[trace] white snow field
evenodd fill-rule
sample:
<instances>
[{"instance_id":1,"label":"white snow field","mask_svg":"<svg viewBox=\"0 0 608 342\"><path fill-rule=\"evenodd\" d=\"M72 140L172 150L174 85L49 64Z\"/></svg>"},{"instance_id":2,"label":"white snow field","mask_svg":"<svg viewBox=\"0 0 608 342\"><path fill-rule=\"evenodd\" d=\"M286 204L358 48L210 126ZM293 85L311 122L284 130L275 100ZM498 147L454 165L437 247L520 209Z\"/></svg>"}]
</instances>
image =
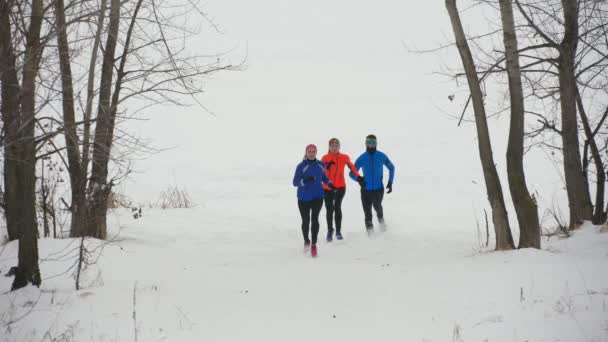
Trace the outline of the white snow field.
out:
<instances>
[{"instance_id":1,"label":"white snow field","mask_svg":"<svg viewBox=\"0 0 608 342\"><path fill-rule=\"evenodd\" d=\"M115 242L95 251L90 259L99 259L83 273L82 290L75 292L72 271L66 272L75 261L77 240L40 239L43 286L0 294L0 340L8 342L50 341L425 341L608 341L608 233L599 233L599 227L586 225L567 239L543 239L544 249L503 252L483 252L478 247L474 231L446 229L440 220L423 227L410 227L395 203L387 198L385 208L390 229L370 240L364 231L355 189L351 186L345 212L345 241L320 244L317 259L304 254L294 202L276 206L275 220L266 215L265 205L277 202L271 191L262 192L254 207L240 212L229 208L244 207L240 199L225 199L188 209L143 211L144 217L135 221L128 210L113 211L111 227ZM0 268L3 272L17 263L17 243L5 245L0 257ZM0 289L9 290L12 278L0 277ZM89 249L99 248L99 242L90 240Z\"/></svg>"}]
</instances>

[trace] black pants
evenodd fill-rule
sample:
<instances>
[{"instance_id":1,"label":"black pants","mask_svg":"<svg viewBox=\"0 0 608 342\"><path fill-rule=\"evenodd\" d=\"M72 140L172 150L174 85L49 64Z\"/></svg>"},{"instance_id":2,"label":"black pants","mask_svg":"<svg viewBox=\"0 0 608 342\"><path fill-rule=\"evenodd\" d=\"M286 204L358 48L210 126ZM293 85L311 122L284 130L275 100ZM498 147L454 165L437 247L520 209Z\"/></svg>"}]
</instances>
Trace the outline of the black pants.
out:
<instances>
[{"instance_id":1,"label":"black pants","mask_svg":"<svg viewBox=\"0 0 608 342\"><path fill-rule=\"evenodd\" d=\"M369 191L367 190L361 190L361 196L363 208L365 216L365 221L366 229L370 229L373 228L372 217L372 206L376 212L377 217L379 221L383 221L383 213L382 202L384 193L384 189L380 189L378 190Z\"/></svg>"},{"instance_id":2,"label":"black pants","mask_svg":"<svg viewBox=\"0 0 608 342\"><path fill-rule=\"evenodd\" d=\"M341 188L334 191L325 191L325 201L326 215L328 231L333 233L333 229L334 213L335 215L335 227L337 232L340 232L341 229L342 215L341 205L344 197L346 189L345 188Z\"/></svg>"},{"instance_id":3,"label":"black pants","mask_svg":"<svg viewBox=\"0 0 608 342\"><path fill-rule=\"evenodd\" d=\"M319 198L311 201L298 201L298 205L302 220L302 231L305 243L310 243L309 234L309 229L311 230L312 236L312 243L316 245L319 229L319 216L323 203L323 198ZM310 224L312 219L312 225Z\"/></svg>"}]
</instances>

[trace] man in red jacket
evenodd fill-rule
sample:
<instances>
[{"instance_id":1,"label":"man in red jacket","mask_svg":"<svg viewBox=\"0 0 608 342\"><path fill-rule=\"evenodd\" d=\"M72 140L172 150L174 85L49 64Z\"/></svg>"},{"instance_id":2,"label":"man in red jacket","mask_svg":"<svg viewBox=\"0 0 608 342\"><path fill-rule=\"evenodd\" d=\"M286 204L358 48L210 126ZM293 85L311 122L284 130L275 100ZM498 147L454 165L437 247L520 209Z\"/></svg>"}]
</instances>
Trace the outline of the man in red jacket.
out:
<instances>
[{"instance_id":1,"label":"man in red jacket","mask_svg":"<svg viewBox=\"0 0 608 342\"><path fill-rule=\"evenodd\" d=\"M333 222L335 213L335 219L336 237L339 241L343 239L341 229L342 215L341 204L345 195L346 187L344 176L344 169L346 165L352 171L361 187L365 186L364 179L360 175L355 167L350 160L348 155L340 153L340 142L336 137L329 140L329 151L322 159L326 166L325 172L335 189L330 189L324 183L326 215L328 228L327 237L327 242L333 241Z\"/></svg>"}]
</instances>

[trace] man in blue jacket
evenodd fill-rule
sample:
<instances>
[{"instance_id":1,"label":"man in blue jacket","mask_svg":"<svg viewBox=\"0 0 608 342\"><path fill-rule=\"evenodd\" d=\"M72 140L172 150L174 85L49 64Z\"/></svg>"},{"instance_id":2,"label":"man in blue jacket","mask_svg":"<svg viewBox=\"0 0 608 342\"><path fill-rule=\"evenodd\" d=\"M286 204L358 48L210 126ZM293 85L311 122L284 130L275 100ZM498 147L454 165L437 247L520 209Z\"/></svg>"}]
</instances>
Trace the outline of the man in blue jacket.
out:
<instances>
[{"instance_id":1,"label":"man in blue jacket","mask_svg":"<svg viewBox=\"0 0 608 342\"><path fill-rule=\"evenodd\" d=\"M361 190L361 194L362 204L365 216L365 224L368 235L373 235L372 206L376 212L379 223L382 230L386 229L382 204L384 194L383 173L384 165L389 171L389 179L386 188L389 195L392 191L392 187L394 178L395 168L389 158L382 152L377 150L377 140L376 136L371 134L366 137L366 152L357 158L355 165L356 170L363 169L363 175L365 184ZM355 180L355 176L351 171L350 177Z\"/></svg>"}]
</instances>

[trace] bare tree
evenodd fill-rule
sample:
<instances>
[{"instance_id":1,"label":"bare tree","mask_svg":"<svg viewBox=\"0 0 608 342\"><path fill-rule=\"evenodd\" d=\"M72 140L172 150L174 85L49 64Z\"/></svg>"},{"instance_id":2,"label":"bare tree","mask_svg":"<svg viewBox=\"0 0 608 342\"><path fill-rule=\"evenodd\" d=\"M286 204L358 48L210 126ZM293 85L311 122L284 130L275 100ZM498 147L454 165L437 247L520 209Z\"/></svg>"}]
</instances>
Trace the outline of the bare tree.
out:
<instances>
[{"instance_id":1,"label":"bare tree","mask_svg":"<svg viewBox=\"0 0 608 342\"><path fill-rule=\"evenodd\" d=\"M4 196L8 235L9 240L17 240L21 230L18 209L19 198L18 179L18 150L17 145L19 140L20 114L19 94L20 89L17 72L16 58L12 43L13 39L10 16L14 5L12 0L0 0L0 72L2 85L1 102L1 109L3 122L4 168L4 177L5 191Z\"/></svg>"},{"instance_id":2,"label":"bare tree","mask_svg":"<svg viewBox=\"0 0 608 342\"><path fill-rule=\"evenodd\" d=\"M515 49L519 57L522 85L522 95L528 104L523 112L528 116L537 118L536 122L540 124L524 134L531 146L524 147L524 152L533 146L550 149L550 155L561 156L558 162L563 164L571 214L570 229L575 228L585 219L592 219L596 224L606 219L604 208L605 175L604 146L599 146L597 140L605 134L603 113L606 107L596 110L608 84L605 70L608 68L607 37L606 31L608 14L608 3L600 0L581 0L576 3L558 0L543 1L541 6L536 0L515 0L521 16L514 18L514 31L522 47ZM512 86L509 66L507 53L495 45L495 34L504 30L490 25L488 32L468 39L476 50L472 53L480 68L478 72L486 81L492 76L495 83L507 79ZM596 177L596 208L593 214L589 182L590 177ZM501 12L501 1L477 0L477 4L483 4ZM507 104L500 104L498 109L492 115L515 110ZM580 88L582 102L577 104L576 87ZM586 107L593 110L590 115L582 113ZM589 172L590 163L595 164L595 172ZM581 120L583 129L578 128L577 119ZM585 136L584 145L577 135ZM581 157L580 147L585 147ZM492 17L487 22L496 22ZM581 115L577 117L577 107ZM457 73L458 77L467 75ZM556 136L561 142L554 141Z\"/></svg>"},{"instance_id":3,"label":"bare tree","mask_svg":"<svg viewBox=\"0 0 608 342\"><path fill-rule=\"evenodd\" d=\"M496 250L505 250L514 248L514 243L509 225L507 212L500 182L494 162L484 103L479 79L475 64L464 32L455 0L446 0L445 2L450 18L456 41L456 43L465 71L471 95L475 116L475 121L477 129L479 153L482 165L488 198L492 209L492 215L496 237Z\"/></svg>"},{"instance_id":4,"label":"bare tree","mask_svg":"<svg viewBox=\"0 0 608 342\"><path fill-rule=\"evenodd\" d=\"M584 220L592 220L592 206L582 170L581 157L579 147L577 120L576 95L575 58L577 52L578 36L578 5L577 0L562 0L565 32L562 41L559 46L559 67L560 100L562 111L562 137L564 153L564 166L569 202L571 207L570 226L574 227Z\"/></svg>"},{"instance_id":5,"label":"bare tree","mask_svg":"<svg viewBox=\"0 0 608 342\"><path fill-rule=\"evenodd\" d=\"M606 177L605 169L600 150L595 138L598 130L608 115L608 108L605 112L597 128L593 130L590 125L590 121L586 113L584 105L577 86L577 95L576 99L581 121L583 125L586 138L584 151L583 164L583 172L585 176L585 179L588 183L588 166L587 151L589 148L596 170L596 190L595 205L592 222L595 224L600 224L606 221L606 215L604 209L604 200Z\"/></svg>"},{"instance_id":6,"label":"bare tree","mask_svg":"<svg viewBox=\"0 0 608 342\"><path fill-rule=\"evenodd\" d=\"M105 239L107 235L106 218L109 197L115 182L109 171L113 158L114 145L122 139L116 135L116 125L122 113L118 108L126 101L137 98L143 100L146 106L167 102L179 105L178 96L194 96L202 91L198 86L200 77L222 70L230 70L239 68L220 61L219 55L213 64L201 64L198 56L185 55L185 42L183 36L189 31L173 22L180 15L173 15L171 19L164 17L162 5L156 1L146 2L140 0L132 3L110 0L109 23L105 26L104 19L106 4L104 0L97 14L97 21L92 46L84 45L86 55L90 56L88 75L75 78L69 65L73 63L67 26L69 22L62 13L63 1L55 1L57 37L62 79L63 116L67 158L72 194L72 203L70 207L72 213L71 236L75 237L84 235ZM75 114L75 97L81 96L73 91L76 80L88 78L86 85L86 105L83 111L83 131L79 132ZM102 63L98 90L95 94L95 78L97 54L103 31L106 41L101 55ZM182 37L178 38L170 36L169 30L177 30ZM96 116L92 114L94 102L98 104ZM176 51L172 47L176 41L182 44ZM90 135L94 126L94 133L92 145ZM123 50L116 56L121 45Z\"/></svg>"},{"instance_id":7,"label":"bare tree","mask_svg":"<svg viewBox=\"0 0 608 342\"><path fill-rule=\"evenodd\" d=\"M0 5L0 17L2 21L2 59L0 63L2 66L3 114L7 136L12 136L4 142L9 146L6 158L9 162L8 172L16 172L8 181L7 186L15 186L16 194L7 196L10 222L17 225L19 242L18 263L12 288L14 290L24 287L30 283L39 287L41 280L38 261L38 231L36 213L36 146L35 142L36 80L43 48L41 32L44 10L42 0L33 0L27 14L21 13L23 21L29 16L29 26L25 34L25 46L20 86L17 75L16 50L10 24L19 25L9 18L16 3L6 0L1 0ZM15 102L7 98L8 94L17 95ZM6 105L5 100L10 101Z\"/></svg>"},{"instance_id":8,"label":"bare tree","mask_svg":"<svg viewBox=\"0 0 608 342\"><path fill-rule=\"evenodd\" d=\"M91 179L88 190L90 198L88 203L89 217L86 228L87 235L105 239L107 234L106 219L107 201L112 185L107 183L109 156L115 119L113 115L111 99L112 93L112 80L114 73L115 55L120 17L120 0L111 0L107 39L103 55L103 61L101 74L99 102L95 134L95 141L93 149L93 163ZM137 9L142 4L139 0ZM116 80L117 88L120 81ZM129 49L126 43L124 49ZM132 31L131 25L128 31Z\"/></svg>"},{"instance_id":9,"label":"bare tree","mask_svg":"<svg viewBox=\"0 0 608 342\"><path fill-rule=\"evenodd\" d=\"M69 52L69 47L65 14L65 6L63 0L54 0L55 24L56 35L62 85L62 102L64 133L66 145L68 165L67 165L70 176L70 182L72 203L71 208L72 215L71 220L71 226L75 236L77 227L83 226L86 218L85 202L86 170L81 162L78 136L76 128L76 123L74 97L71 63ZM102 16L105 11L101 10L99 15ZM94 51L93 55L97 56Z\"/></svg>"},{"instance_id":10,"label":"bare tree","mask_svg":"<svg viewBox=\"0 0 608 342\"><path fill-rule=\"evenodd\" d=\"M570 211L570 229L575 228L585 220L592 220L593 210L588 187L583 171L579 142L577 120L577 92L576 63L577 49L580 38L579 31L579 9L577 0L561 0L563 20L555 19L563 25L563 37L559 44L553 35L548 34L535 22L533 18L520 2L516 0L519 10L526 20L527 24L550 48L555 49L558 53L556 60L559 85L559 100L561 108L561 129L560 134L562 139L563 159L563 164ZM554 12L551 16L556 17Z\"/></svg>"},{"instance_id":11,"label":"bare tree","mask_svg":"<svg viewBox=\"0 0 608 342\"><path fill-rule=\"evenodd\" d=\"M213 56L211 63L200 63L210 57L185 53L186 37L192 33L176 22L175 6L159 0L134 2L109 0L109 22L105 23L107 1L102 0L100 8L92 10L89 2L77 0L66 3L62 0L53 0L46 8L41 0L21 2L13 0L0 0L0 51L2 139L5 154L4 171L6 192L3 197L11 238L19 238L19 261L13 290L31 283L40 285L38 264L36 206L36 160L55 154L59 155L70 176L71 204L64 203L72 213L71 236L90 236L103 239L107 237L106 218L109 197L117 177L110 174L111 164L117 161L112 151L125 142L124 133L116 134L118 120L126 114L119 109L130 99L144 100L146 106L162 103L182 104L178 98L182 96L193 97L202 92L200 78L221 70L235 70L240 67L223 61L220 54ZM61 100L62 112L59 117L37 115L44 105ZM89 69L83 74L75 75L74 70L83 71L72 67L82 55L90 57ZM101 46L102 63L98 89L94 86L98 52ZM43 48L53 39L57 40L56 53L42 54ZM65 138L65 147L56 146L52 139L62 133ZM47 144L52 144L53 150L37 156L37 151ZM55 130L47 131L45 119L60 126ZM77 89L86 78L84 107L82 92ZM82 37L81 33L92 28L94 35ZM82 120L78 119L77 103L82 108ZM137 140L132 139L125 144L143 145ZM51 30L41 37L42 26ZM43 198L48 195L43 182ZM36 97L43 99L37 108ZM47 10L53 10L54 16L48 15ZM45 224L45 234L51 233ZM43 216L52 211L44 209ZM98 112L92 115L95 104ZM197 10L195 3L187 2ZM170 30L179 31L172 36Z\"/></svg>"},{"instance_id":12,"label":"bare tree","mask_svg":"<svg viewBox=\"0 0 608 342\"><path fill-rule=\"evenodd\" d=\"M509 186L520 228L519 248L531 247L540 248L540 230L538 212L536 204L531 197L527 187L523 163L524 141L524 100L519 59L518 46L513 13L512 0L500 0L500 9L502 22L506 61L506 66L508 75L511 112L509 138L507 153L507 165Z\"/></svg>"}]
</instances>

